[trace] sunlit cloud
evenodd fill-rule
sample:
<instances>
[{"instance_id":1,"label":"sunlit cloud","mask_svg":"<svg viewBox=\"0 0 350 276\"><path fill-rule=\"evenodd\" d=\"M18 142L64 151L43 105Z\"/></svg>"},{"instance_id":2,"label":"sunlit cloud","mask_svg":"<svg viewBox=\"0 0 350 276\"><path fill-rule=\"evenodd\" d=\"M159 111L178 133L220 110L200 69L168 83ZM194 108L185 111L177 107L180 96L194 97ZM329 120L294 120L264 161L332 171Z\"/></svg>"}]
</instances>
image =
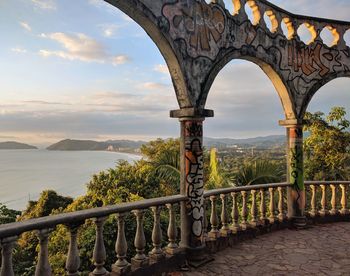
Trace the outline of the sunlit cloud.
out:
<instances>
[{"instance_id":1,"label":"sunlit cloud","mask_svg":"<svg viewBox=\"0 0 350 276\"><path fill-rule=\"evenodd\" d=\"M16 53L23 54L27 53L27 50L23 48L19 47L13 47L15 48L11 48L11 51Z\"/></svg>"},{"instance_id":2,"label":"sunlit cloud","mask_svg":"<svg viewBox=\"0 0 350 276\"><path fill-rule=\"evenodd\" d=\"M162 83L154 82L147 82L139 84L136 86L138 89L155 90L159 90L169 88L169 86Z\"/></svg>"},{"instance_id":3,"label":"sunlit cloud","mask_svg":"<svg viewBox=\"0 0 350 276\"><path fill-rule=\"evenodd\" d=\"M30 32L32 31L32 30L31 26L26 22L22 21L18 23L20 24L20 26L26 30Z\"/></svg>"},{"instance_id":4,"label":"sunlit cloud","mask_svg":"<svg viewBox=\"0 0 350 276\"><path fill-rule=\"evenodd\" d=\"M55 1L53 0L31 0L31 1L35 6L36 7L45 10L53 10L57 9L57 6Z\"/></svg>"},{"instance_id":5,"label":"sunlit cloud","mask_svg":"<svg viewBox=\"0 0 350 276\"><path fill-rule=\"evenodd\" d=\"M102 32L102 35L107 38L112 38L116 37L117 34L119 29L123 26L122 25L112 24L102 24L99 26Z\"/></svg>"},{"instance_id":6,"label":"sunlit cloud","mask_svg":"<svg viewBox=\"0 0 350 276\"><path fill-rule=\"evenodd\" d=\"M44 57L49 57L54 56L73 61L73 60L77 60L86 62L110 63L114 65L118 65L123 64L130 60L130 58L124 55L120 55L114 56L109 54L105 48L103 44L92 38L86 35L81 33L75 34L68 34L60 32L49 34L41 34L41 37L50 39L59 43L65 50L51 50L43 49L39 51L39 54Z\"/></svg>"},{"instance_id":7,"label":"sunlit cloud","mask_svg":"<svg viewBox=\"0 0 350 276\"><path fill-rule=\"evenodd\" d=\"M164 74L169 75L169 72L168 67L164 64L159 64L154 67L154 71Z\"/></svg>"}]
</instances>

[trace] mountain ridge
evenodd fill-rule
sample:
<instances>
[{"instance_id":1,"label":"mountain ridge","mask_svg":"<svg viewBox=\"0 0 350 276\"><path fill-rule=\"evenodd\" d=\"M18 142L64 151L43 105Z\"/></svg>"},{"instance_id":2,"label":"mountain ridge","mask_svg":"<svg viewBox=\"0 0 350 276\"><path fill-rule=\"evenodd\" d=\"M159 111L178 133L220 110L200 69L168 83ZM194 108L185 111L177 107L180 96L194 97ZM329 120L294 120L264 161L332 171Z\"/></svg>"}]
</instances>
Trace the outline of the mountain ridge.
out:
<instances>
[{"instance_id":1,"label":"mountain ridge","mask_svg":"<svg viewBox=\"0 0 350 276\"><path fill-rule=\"evenodd\" d=\"M147 144L148 142L139 140L137 141L122 139L124 140L110 140L104 141L84 140L68 139L64 139L47 147L46 150L69 151L81 151L85 150L96 151L102 151L106 150L113 151L118 151L128 149L132 149L134 150L140 148L142 144ZM284 135L269 135L243 139L225 138L215 138L205 137L203 138L205 147L226 147L235 145L244 146L248 146L267 147L276 145L280 145L284 144L286 139Z\"/></svg>"},{"instance_id":2,"label":"mountain ridge","mask_svg":"<svg viewBox=\"0 0 350 276\"><path fill-rule=\"evenodd\" d=\"M26 149L39 149L36 147L28 144L22 143L21 143L13 141L6 141L4 142L0 142L0 150L9 150Z\"/></svg>"}]
</instances>

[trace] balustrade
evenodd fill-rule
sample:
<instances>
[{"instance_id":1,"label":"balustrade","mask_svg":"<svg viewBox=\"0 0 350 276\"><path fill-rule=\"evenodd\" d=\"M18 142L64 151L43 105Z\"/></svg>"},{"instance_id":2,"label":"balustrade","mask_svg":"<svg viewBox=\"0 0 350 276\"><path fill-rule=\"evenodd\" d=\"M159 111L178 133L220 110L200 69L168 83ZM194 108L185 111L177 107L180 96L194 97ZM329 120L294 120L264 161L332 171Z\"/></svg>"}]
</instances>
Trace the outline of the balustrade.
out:
<instances>
[{"instance_id":1,"label":"balustrade","mask_svg":"<svg viewBox=\"0 0 350 276\"><path fill-rule=\"evenodd\" d=\"M56 225L62 224L67 225L70 237L69 248L67 254L66 267L67 275L79 275L80 260L79 256L78 235L79 226L87 220L92 218L95 224L96 232L95 244L92 258L95 268L89 275L121 275L126 274L132 270L138 269L148 266L150 261L156 263L164 259L165 254L174 255L182 251L177 244L176 207L180 202L187 200L187 196L174 196L98 208L8 224L0 226L0 242L2 250L2 264L0 276L10 276L14 275L12 260L12 252L18 236L22 233L35 230L39 240L40 249L36 268L35 275L51 275L51 270L48 251L49 235ZM235 235L250 228L265 226L275 223L277 219L281 222L285 220L285 213L284 190L291 184L285 183L277 183L275 184L257 185L211 190L204 193L205 203L209 199L211 204L210 213L210 222L211 228L208 235L213 242L220 237ZM349 214L347 203L347 188L350 182L322 182L305 182L309 194L308 198L310 207L309 212L310 217L326 216L329 214L333 216L339 215L344 216ZM103 227L108 217L114 214L117 218L117 237L115 247L117 259L111 268L111 273L105 268L106 256L103 233ZM125 223L127 216L136 220L136 229L134 238L135 256L128 261L127 256L128 251L125 230ZM145 210L152 209L153 219L152 242L153 246L148 258L146 254L146 242L144 224ZM166 206L169 220L166 231L167 235L167 245L163 250L162 246L163 238L160 217L162 206ZM204 236L208 222L204 217ZM269 201L267 215L266 201ZM328 186L332 194L327 194ZM233 203L228 204L229 196ZM327 206L332 206L329 213ZM268 200L266 196L267 190L269 195ZM220 210L217 209L220 201ZM318 204L322 207L318 210Z\"/></svg>"}]
</instances>

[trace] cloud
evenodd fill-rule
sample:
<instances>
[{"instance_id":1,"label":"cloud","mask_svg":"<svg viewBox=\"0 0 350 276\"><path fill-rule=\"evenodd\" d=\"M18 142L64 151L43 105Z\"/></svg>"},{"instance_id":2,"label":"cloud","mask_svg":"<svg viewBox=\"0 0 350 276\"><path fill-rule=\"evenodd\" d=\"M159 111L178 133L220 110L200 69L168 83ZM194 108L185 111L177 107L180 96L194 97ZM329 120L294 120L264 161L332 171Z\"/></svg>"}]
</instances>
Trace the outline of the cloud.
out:
<instances>
[{"instance_id":1,"label":"cloud","mask_svg":"<svg viewBox=\"0 0 350 276\"><path fill-rule=\"evenodd\" d=\"M130 58L124 55L113 56L108 53L105 48L103 44L92 38L82 33L72 34L68 34L60 32L55 33L47 34L41 34L41 37L50 39L59 43L65 50L49 50L43 49L39 51L39 54L44 57L49 57L54 56L69 60L77 60L85 62L112 63L110 64L116 65L123 64L130 60Z\"/></svg>"},{"instance_id":2,"label":"cloud","mask_svg":"<svg viewBox=\"0 0 350 276\"><path fill-rule=\"evenodd\" d=\"M137 86L138 89L155 90L159 90L169 88L169 86L162 83L154 82L147 82L139 84Z\"/></svg>"},{"instance_id":3,"label":"cloud","mask_svg":"<svg viewBox=\"0 0 350 276\"><path fill-rule=\"evenodd\" d=\"M119 65L127 63L129 60L130 62L130 58L128 56L124 55L118 55L120 56L116 56L112 57L112 64L115 65Z\"/></svg>"},{"instance_id":4,"label":"cloud","mask_svg":"<svg viewBox=\"0 0 350 276\"><path fill-rule=\"evenodd\" d=\"M28 101L23 101L23 103L29 104L46 105L72 105L69 103L57 102L53 102L38 100L26 100Z\"/></svg>"},{"instance_id":5,"label":"cloud","mask_svg":"<svg viewBox=\"0 0 350 276\"><path fill-rule=\"evenodd\" d=\"M18 23L20 24L20 26L26 30L30 32L32 31L31 27L30 26L27 22L22 21Z\"/></svg>"},{"instance_id":6,"label":"cloud","mask_svg":"<svg viewBox=\"0 0 350 276\"><path fill-rule=\"evenodd\" d=\"M35 6L37 8L45 10L56 10L57 8L56 2L53 0L31 0L31 1Z\"/></svg>"},{"instance_id":7,"label":"cloud","mask_svg":"<svg viewBox=\"0 0 350 276\"><path fill-rule=\"evenodd\" d=\"M122 26L123 25L111 24L101 24L100 27L102 31L102 34L103 36L108 38L112 38L116 36L117 32Z\"/></svg>"},{"instance_id":8,"label":"cloud","mask_svg":"<svg viewBox=\"0 0 350 276\"><path fill-rule=\"evenodd\" d=\"M167 65L163 64L157 64L159 65L155 65L153 70L160 73L164 74L169 75L169 71Z\"/></svg>"},{"instance_id":9,"label":"cloud","mask_svg":"<svg viewBox=\"0 0 350 276\"><path fill-rule=\"evenodd\" d=\"M19 47L13 47L15 48L11 48L11 52L12 51L16 53L23 54L27 53L27 50L23 48Z\"/></svg>"}]
</instances>

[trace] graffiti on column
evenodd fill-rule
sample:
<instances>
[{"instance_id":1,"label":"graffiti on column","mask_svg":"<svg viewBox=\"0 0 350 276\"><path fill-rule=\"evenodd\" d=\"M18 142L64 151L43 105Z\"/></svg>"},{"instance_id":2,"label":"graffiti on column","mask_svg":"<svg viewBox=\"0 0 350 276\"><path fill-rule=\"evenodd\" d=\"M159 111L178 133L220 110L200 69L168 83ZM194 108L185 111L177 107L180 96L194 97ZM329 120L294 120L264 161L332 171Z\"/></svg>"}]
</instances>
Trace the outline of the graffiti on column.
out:
<instances>
[{"instance_id":1,"label":"graffiti on column","mask_svg":"<svg viewBox=\"0 0 350 276\"><path fill-rule=\"evenodd\" d=\"M291 152L290 153L290 181L293 185L294 189L299 191L304 190L304 184L303 182L304 178L303 173L303 137L302 128L300 127L289 128L289 148Z\"/></svg>"},{"instance_id":2,"label":"graffiti on column","mask_svg":"<svg viewBox=\"0 0 350 276\"><path fill-rule=\"evenodd\" d=\"M164 5L163 10L163 14L168 20L170 24L170 33L174 39L181 38L186 41L187 49L188 52L195 53L195 56L199 56L201 52L206 52L206 55L213 56L217 53L219 49L218 44L222 39L225 28L225 15L222 9L218 5L210 6L203 2L199 1L192 4L188 5L187 1L180 1L178 0L173 3Z\"/></svg>"},{"instance_id":3,"label":"graffiti on column","mask_svg":"<svg viewBox=\"0 0 350 276\"><path fill-rule=\"evenodd\" d=\"M192 224L191 231L194 236L200 238L202 235L203 230L204 208L203 209L204 202L203 195L204 191L203 174L203 161L202 138L202 121L185 121L185 147L186 169L186 179L187 195L190 200L189 200L187 208L190 215L192 219ZM201 243L200 239L198 239L198 243Z\"/></svg>"}]
</instances>

